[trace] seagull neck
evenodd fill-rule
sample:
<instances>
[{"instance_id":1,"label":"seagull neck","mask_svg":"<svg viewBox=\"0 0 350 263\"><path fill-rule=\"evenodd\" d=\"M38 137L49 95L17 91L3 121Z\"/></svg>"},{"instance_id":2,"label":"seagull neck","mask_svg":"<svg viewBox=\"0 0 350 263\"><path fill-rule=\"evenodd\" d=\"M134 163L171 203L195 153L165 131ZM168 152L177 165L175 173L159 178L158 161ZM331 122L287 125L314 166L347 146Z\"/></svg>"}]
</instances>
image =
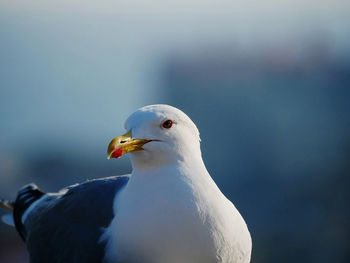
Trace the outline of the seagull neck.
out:
<instances>
[{"instance_id":1,"label":"seagull neck","mask_svg":"<svg viewBox=\"0 0 350 263\"><path fill-rule=\"evenodd\" d=\"M159 180L170 178L176 178L174 177L185 178L196 177L197 175L202 177L204 174L208 174L202 158L189 158L185 160L179 160L176 162L168 164L161 166L154 167L151 169L143 167L133 167L131 179L129 184L138 181L151 181L148 179L152 178L152 180Z\"/></svg>"}]
</instances>

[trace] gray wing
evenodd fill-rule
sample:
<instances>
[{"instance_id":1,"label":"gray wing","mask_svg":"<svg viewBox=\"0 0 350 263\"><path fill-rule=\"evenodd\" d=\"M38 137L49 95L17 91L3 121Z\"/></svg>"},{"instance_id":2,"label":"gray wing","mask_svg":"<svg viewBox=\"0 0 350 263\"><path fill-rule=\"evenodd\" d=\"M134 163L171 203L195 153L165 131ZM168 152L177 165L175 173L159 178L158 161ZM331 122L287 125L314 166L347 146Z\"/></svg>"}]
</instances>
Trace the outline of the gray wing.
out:
<instances>
[{"instance_id":1,"label":"gray wing","mask_svg":"<svg viewBox=\"0 0 350 263\"><path fill-rule=\"evenodd\" d=\"M90 181L74 186L67 188L65 193L54 195L46 195L28 216L24 224L26 232L26 241L31 263L53 262L54 263L92 262L97 263L103 261L105 244L99 241L104 228L108 226L113 217L113 201L116 193L126 185L130 176L121 176L119 177L112 177Z\"/></svg>"}]
</instances>

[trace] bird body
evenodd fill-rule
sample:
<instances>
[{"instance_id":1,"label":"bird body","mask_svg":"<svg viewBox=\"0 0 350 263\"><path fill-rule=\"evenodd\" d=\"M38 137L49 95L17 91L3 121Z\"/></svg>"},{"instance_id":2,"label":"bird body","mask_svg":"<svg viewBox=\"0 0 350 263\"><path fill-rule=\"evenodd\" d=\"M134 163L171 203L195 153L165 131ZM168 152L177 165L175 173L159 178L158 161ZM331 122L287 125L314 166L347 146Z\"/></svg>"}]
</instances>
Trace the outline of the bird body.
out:
<instances>
[{"instance_id":1,"label":"bird body","mask_svg":"<svg viewBox=\"0 0 350 263\"><path fill-rule=\"evenodd\" d=\"M189 117L179 110L167 105L152 105L141 108L130 116L125 124L126 134L112 140L108 148L108 158L118 158L129 151L133 168L131 177L112 177L70 187L55 195L46 194L33 206L24 218L23 228L32 263L46 262L51 257L50 262L93 262L116 263L130 262L155 263L246 263L250 262L251 246L251 238L245 222L233 204L224 196L207 171L201 156L199 132ZM46 251L42 245L47 245Z\"/></svg>"},{"instance_id":2,"label":"bird body","mask_svg":"<svg viewBox=\"0 0 350 263\"><path fill-rule=\"evenodd\" d=\"M187 168L185 163L180 163L174 166L163 167L151 174L134 171L129 183L116 198L114 206L115 216L104 236L108 240L107 247L107 259L111 262L150 262L155 263L166 262L173 263L207 262L248 263L250 259L251 243L249 232L243 219L231 202L223 195L206 171L204 164L199 166L196 174L193 170L193 166Z\"/></svg>"}]
</instances>

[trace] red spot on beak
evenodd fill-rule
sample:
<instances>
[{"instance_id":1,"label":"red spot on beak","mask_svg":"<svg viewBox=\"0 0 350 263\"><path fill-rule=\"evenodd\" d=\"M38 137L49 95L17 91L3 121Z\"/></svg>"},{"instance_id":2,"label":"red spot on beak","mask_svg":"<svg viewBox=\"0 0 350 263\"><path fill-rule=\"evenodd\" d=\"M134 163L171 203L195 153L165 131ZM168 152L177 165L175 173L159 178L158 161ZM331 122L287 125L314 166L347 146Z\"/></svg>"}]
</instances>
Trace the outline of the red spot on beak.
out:
<instances>
[{"instance_id":1,"label":"red spot on beak","mask_svg":"<svg viewBox=\"0 0 350 263\"><path fill-rule=\"evenodd\" d=\"M118 148L114 150L111 155L111 158L119 158L123 155L123 151L122 148Z\"/></svg>"}]
</instances>

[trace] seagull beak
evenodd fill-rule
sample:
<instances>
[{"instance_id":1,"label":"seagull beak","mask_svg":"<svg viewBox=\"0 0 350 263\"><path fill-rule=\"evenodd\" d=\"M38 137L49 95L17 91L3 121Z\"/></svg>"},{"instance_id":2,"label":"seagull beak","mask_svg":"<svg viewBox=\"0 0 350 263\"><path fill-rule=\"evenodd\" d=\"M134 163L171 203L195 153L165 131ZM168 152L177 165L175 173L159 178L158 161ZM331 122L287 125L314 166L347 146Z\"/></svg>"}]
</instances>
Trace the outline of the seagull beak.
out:
<instances>
[{"instance_id":1,"label":"seagull beak","mask_svg":"<svg viewBox=\"0 0 350 263\"><path fill-rule=\"evenodd\" d=\"M123 155L129 152L138 151L143 150L142 146L147 143L151 141L152 140L138 139L132 138L131 131L131 130L125 134L115 138L110 142L108 147L107 154L107 159L114 158L119 158Z\"/></svg>"}]
</instances>

